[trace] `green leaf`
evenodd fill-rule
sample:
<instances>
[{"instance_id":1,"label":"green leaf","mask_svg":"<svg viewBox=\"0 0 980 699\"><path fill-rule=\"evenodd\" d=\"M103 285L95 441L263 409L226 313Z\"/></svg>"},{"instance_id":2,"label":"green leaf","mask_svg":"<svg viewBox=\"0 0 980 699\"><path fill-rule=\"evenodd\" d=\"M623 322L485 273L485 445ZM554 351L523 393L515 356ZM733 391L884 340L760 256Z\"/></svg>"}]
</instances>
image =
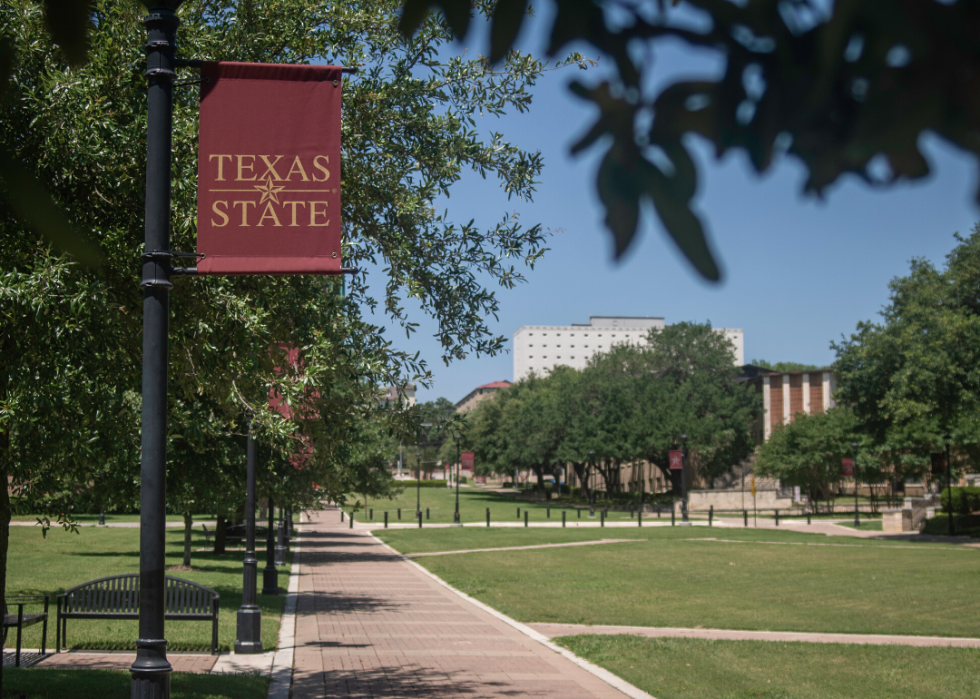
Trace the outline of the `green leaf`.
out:
<instances>
[{"instance_id":1,"label":"green leaf","mask_svg":"<svg viewBox=\"0 0 980 699\"><path fill-rule=\"evenodd\" d=\"M600 198L606 209L606 224L613 234L615 247L615 256L618 260L625 252L635 237L639 218L639 193L635 187L635 182L631 168L625 166L618 148L614 147L608 151L600 167L597 178L597 187Z\"/></svg>"},{"instance_id":2,"label":"green leaf","mask_svg":"<svg viewBox=\"0 0 980 699\"><path fill-rule=\"evenodd\" d=\"M647 179L648 191L658 215L667 231L684 254L701 275L711 281L720 281L720 271L711 254L701 222L689 207L689 202L676 195L677 186L659 172Z\"/></svg>"},{"instance_id":3,"label":"green leaf","mask_svg":"<svg viewBox=\"0 0 980 699\"><path fill-rule=\"evenodd\" d=\"M463 37L467 32L471 16L469 0L406 0L399 24L399 30L405 37L412 37L425 20L431 8L441 9L454 34L459 38Z\"/></svg>"},{"instance_id":4,"label":"green leaf","mask_svg":"<svg viewBox=\"0 0 980 699\"><path fill-rule=\"evenodd\" d=\"M101 263L101 254L98 247L73 228L64 213L58 206L40 181L22 164L0 149L0 179L6 191L6 202L16 214L50 242L86 266L98 267Z\"/></svg>"}]
</instances>

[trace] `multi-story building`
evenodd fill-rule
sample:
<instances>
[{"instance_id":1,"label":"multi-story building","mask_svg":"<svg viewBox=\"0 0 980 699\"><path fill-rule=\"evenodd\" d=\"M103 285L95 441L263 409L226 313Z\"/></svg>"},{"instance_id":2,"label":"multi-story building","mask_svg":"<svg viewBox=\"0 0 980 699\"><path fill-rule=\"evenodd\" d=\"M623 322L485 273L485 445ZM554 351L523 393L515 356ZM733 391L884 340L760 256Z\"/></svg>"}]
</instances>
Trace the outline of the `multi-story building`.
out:
<instances>
[{"instance_id":1,"label":"multi-story building","mask_svg":"<svg viewBox=\"0 0 980 699\"><path fill-rule=\"evenodd\" d=\"M456 404L456 413L465 413L471 411L484 400L488 398L498 391L507 388L512 384L508 381L505 380L488 383L478 387L472 391L465 397Z\"/></svg>"},{"instance_id":2,"label":"multi-story building","mask_svg":"<svg viewBox=\"0 0 980 699\"><path fill-rule=\"evenodd\" d=\"M833 397L837 382L837 376L829 369L787 372L783 373L751 367L752 371L745 371L745 381L754 386L755 391L762 394L764 411L753 431L757 443L760 444L768 440L775 427L792 422L795 415L803 413L808 415L827 411L837 405Z\"/></svg>"},{"instance_id":3,"label":"multi-story building","mask_svg":"<svg viewBox=\"0 0 980 699\"><path fill-rule=\"evenodd\" d=\"M402 387L384 387L379 394L379 402L383 405L407 407L413 407L416 403L416 388L414 384L409 383Z\"/></svg>"},{"instance_id":4,"label":"multi-story building","mask_svg":"<svg viewBox=\"0 0 980 699\"><path fill-rule=\"evenodd\" d=\"M654 328L661 329L665 327L665 319L661 317L590 316L590 322L586 324L573 324L569 326L523 326L513 335L514 380L518 381L532 372L545 376L554 366L563 365L578 369L584 369L590 357L598 353L607 352L615 344L639 344L646 343L649 331ZM719 328L718 332L723 333L734 345L733 364L744 365L744 334L741 329Z\"/></svg>"}]
</instances>

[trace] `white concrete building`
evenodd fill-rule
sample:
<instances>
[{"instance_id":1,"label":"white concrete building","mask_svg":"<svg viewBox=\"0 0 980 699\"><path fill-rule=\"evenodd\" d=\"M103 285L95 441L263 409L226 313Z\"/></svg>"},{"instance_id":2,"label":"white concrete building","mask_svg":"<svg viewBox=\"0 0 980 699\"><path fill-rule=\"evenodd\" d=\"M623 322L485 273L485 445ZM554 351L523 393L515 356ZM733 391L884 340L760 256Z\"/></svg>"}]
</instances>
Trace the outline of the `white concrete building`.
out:
<instances>
[{"instance_id":1,"label":"white concrete building","mask_svg":"<svg viewBox=\"0 0 980 699\"><path fill-rule=\"evenodd\" d=\"M569 326L522 326L513 336L514 382L522 379L533 371L540 376L546 375L554 366L563 365L578 369L584 369L589 358L595 354L608 351L615 344L638 344L645 343L650 328L665 328L665 319L661 317L590 316L590 322L586 324L573 324ZM718 328L735 346L734 363L739 366L744 365L744 335L741 329Z\"/></svg>"}]
</instances>

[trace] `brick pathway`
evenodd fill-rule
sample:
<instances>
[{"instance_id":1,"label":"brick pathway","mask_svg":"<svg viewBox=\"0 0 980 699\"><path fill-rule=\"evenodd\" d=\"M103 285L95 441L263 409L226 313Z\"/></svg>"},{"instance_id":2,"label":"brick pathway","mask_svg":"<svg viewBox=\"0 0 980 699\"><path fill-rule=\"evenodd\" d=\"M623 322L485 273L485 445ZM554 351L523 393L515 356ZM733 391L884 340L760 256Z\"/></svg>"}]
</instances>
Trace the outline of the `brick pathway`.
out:
<instances>
[{"instance_id":1,"label":"brick pathway","mask_svg":"<svg viewBox=\"0 0 980 699\"><path fill-rule=\"evenodd\" d=\"M568 699L621 699L626 696L572 662L448 590L363 532L339 523L335 509L315 515L311 524L304 527L296 624L293 699L349 697L505 697L528 696Z\"/></svg>"}]
</instances>

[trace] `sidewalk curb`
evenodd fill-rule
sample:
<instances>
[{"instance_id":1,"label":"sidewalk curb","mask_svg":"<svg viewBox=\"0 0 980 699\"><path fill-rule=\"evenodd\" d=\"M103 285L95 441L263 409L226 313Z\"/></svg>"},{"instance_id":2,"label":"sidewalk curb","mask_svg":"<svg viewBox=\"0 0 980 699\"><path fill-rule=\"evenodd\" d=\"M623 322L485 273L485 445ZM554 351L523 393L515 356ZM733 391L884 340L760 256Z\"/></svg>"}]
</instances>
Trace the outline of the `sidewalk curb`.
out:
<instances>
[{"instance_id":1,"label":"sidewalk curb","mask_svg":"<svg viewBox=\"0 0 980 699\"><path fill-rule=\"evenodd\" d=\"M509 625L526 636L540 643L549 649L565 657L576 665L632 699L656 699L656 698L622 679L612 673L577 656L570 651L555 644L542 634L479 601L450 585L420 565L386 544L369 532L370 537L443 587L497 619ZM273 698L270 692L269 699Z\"/></svg>"},{"instance_id":2,"label":"sidewalk curb","mask_svg":"<svg viewBox=\"0 0 980 699\"><path fill-rule=\"evenodd\" d=\"M266 699L289 699L291 691L294 656L297 598L299 578L300 545L298 537L293 539L295 543L290 546L293 556L278 639L278 649L275 653L271 671L271 680ZM304 515L300 512L300 523Z\"/></svg>"}]
</instances>

